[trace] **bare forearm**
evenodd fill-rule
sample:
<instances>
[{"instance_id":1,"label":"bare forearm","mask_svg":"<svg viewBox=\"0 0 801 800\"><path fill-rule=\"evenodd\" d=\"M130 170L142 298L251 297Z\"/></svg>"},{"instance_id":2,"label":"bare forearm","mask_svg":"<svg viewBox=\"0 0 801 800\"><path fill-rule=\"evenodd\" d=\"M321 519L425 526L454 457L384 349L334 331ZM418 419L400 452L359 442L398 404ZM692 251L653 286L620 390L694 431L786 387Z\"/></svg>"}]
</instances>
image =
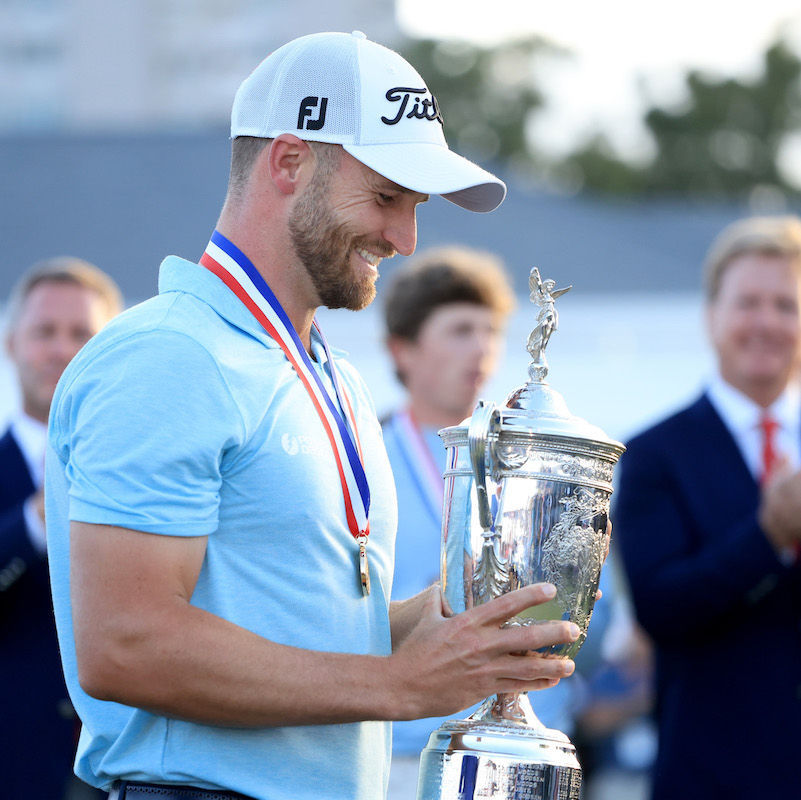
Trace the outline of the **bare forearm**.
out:
<instances>
[{"instance_id":1,"label":"bare forearm","mask_svg":"<svg viewBox=\"0 0 801 800\"><path fill-rule=\"evenodd\" d=\"M572 662L512 655L578 636L578 629L565 623L544 623L535 627L503 630L499 624L522 608L541 601L532 588L507 595L482 608L447 620L439 615L431 594L423 608L423 618L388 657L316 652L276 644L189 605L169 622L150 615L150 625L114 636L115 645L90 658L84 686L91 695L164 714L211 724L240 727L340 723L371 719L396 720L453 713L495 692L529 691L553 685L556 679L572 673Z\"/></svg>"},{"instance_id":2,"label":"bare forearm","mask_svg":"<svg viewBox=\"0 0 801 800\"><path fill-rule=\"evenodd\" d=\"M240 727L335 723L403 716L389 689L387 658L311 651L275 643L177 599L176 608L149 619L148 627L124 624L111 631L113 620L102 626L94 643L84 644L85 658L79 658L81 681L89 694L169 716L212 724Z\"/></svg>"}]
</instances>

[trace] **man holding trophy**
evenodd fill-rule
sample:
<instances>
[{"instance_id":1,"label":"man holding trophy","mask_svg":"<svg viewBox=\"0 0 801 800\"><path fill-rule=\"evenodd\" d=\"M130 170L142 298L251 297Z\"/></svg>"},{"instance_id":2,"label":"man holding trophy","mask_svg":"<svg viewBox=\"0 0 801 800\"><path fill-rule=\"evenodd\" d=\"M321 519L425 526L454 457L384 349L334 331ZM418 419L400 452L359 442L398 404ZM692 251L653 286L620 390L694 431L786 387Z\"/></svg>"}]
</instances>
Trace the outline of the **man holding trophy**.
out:
<instances>
[{"instance_id":1,"label":"man holding trophy","mask_svg":"<svg viewBox=\"0 0 801 800\"><path fill-rule=\"evenodd\" d=\"M510 591L455 616L445 614L438 589L389 604L396 510L392 478L369 394L358 375L339 353L329 348L313 316L319 305L360 309L373 300L380 259L415 251L417 205L436 193L474 212L494 210L506 194L503 182L447 149L437 104L420 76L402 57L355 32L304 36L273 52L242 84L232 106L232 173L222 213L199 264L172 256L161 265L160 295L124 313L86 346L63 375L52 406L47 469L48 542L56 619L68 688L83 725L76 763L78 775L118 800L255 798L259 800L379 800L385 792L389 758L389 721L452 713L487 696L546 688L573 671L572 660L545 658L543 652L564 651L582 634L579 626L546 607L541 625L505 625L555 601L556 586L518 574Z\"/></svg>"}]
</instances>

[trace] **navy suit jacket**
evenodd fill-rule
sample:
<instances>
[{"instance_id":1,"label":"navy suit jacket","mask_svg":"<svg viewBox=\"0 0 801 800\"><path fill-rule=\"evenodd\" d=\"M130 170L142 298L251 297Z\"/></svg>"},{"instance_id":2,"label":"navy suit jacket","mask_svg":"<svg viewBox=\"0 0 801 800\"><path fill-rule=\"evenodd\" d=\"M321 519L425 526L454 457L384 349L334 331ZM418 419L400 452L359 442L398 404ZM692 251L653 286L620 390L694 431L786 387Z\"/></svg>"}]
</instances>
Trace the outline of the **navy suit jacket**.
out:
<instances>
[{"instance_id":1,"label":"navy suit jacket","mask_svg":"<svg viewBox=\"0 0 801 800\"><path fill-rule=\"evenodd\" d=\"M0 739L0 796L11 798L44 798L55 800L62 797L71 775L75 745L76 723L64 682L57 642L46 558L36 551L29 538L23 516L23 502L36 491L22 453L9 430L0 439L0 719L2 723Z\"/></svg>"},{"instance_id":2,"label":"navy suit jacket","mask_svg":"<svg viewBox=\"0 0 801 800\"><path fill-rule=\"evenodd\" d=\"M655 642L657 707L660 742L654 773L653 800L736 800L761 797L801 797L801 569L782 563L757 523L759 489L728 430L705 395L696 402L634 438L621 460L615 503L614 534L622 554L638 619Z\"/></svg>"}]
</instances>

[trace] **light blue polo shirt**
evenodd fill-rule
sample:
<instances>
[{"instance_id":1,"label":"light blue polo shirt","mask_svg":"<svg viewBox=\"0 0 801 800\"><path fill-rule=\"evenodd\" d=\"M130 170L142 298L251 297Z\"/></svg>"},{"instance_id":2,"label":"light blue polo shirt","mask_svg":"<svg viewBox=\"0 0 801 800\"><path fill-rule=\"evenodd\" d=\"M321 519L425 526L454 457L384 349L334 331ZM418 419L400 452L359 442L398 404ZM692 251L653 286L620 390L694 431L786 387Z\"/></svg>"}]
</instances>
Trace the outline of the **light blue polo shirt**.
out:
<instances>
[{"instance_id":1,"label":"light blue polo shirt","mask_svg":"<svg viewBox=\"0 0 801 800\"><path fill-rule=\"evenodd\" d=\"M69 520L120 526L154 534L208 537L207 552L191 603L278 643L322 651L385 655L391 652L388 612L396 521L396 495L380 429L366 388L354 369L337 352L333 356L354 408L372 497L369 546L372 592L363 598L359 581L356 543L347 526L340 480L329 442L304 387L280 349L237 298L215 275L196 264L171 256L162 263L158 295L118 316L77 355L60 380L51 411L47 473L47 530L54 603L67 684L83 725L76 763L76 774L91 784L107 787L117 778L234 790L256 798L379 800L385 792L391 727L384 722L249 729L224 728L174 719L89 697L78 685L69 588ZM329 364L316 334L312 344L317 368L330 389Z\"/></svg>"}]
</instances>

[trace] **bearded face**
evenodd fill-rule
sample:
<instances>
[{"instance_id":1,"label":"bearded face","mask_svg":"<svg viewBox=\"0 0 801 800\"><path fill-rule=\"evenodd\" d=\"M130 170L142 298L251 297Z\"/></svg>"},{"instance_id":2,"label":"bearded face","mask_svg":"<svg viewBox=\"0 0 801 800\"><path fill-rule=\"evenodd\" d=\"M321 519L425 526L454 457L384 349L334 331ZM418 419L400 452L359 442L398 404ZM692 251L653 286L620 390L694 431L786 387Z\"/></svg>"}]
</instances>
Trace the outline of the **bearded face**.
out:
<instances>
[{"instance_id":1,"label":"bearded face","mask_svg":"<svg viewBox=\"0 0 801 800\"><path fill-rule=\"evenodd\" d=\"M295 204L289 220L289 229L292 243L296 255L306 270L318 295L321 304L329 308L346 308L352 310L359 310L367 306L376 297L375 276L368 274L360 276L352 261L353 252L361 248L367 248L368 240L353 233L347 224L339 220L328 200L330 189L330 177L316 174ZM371 243L368 249L375 251L377 246Z\"/></svg>"}]
</instances>

